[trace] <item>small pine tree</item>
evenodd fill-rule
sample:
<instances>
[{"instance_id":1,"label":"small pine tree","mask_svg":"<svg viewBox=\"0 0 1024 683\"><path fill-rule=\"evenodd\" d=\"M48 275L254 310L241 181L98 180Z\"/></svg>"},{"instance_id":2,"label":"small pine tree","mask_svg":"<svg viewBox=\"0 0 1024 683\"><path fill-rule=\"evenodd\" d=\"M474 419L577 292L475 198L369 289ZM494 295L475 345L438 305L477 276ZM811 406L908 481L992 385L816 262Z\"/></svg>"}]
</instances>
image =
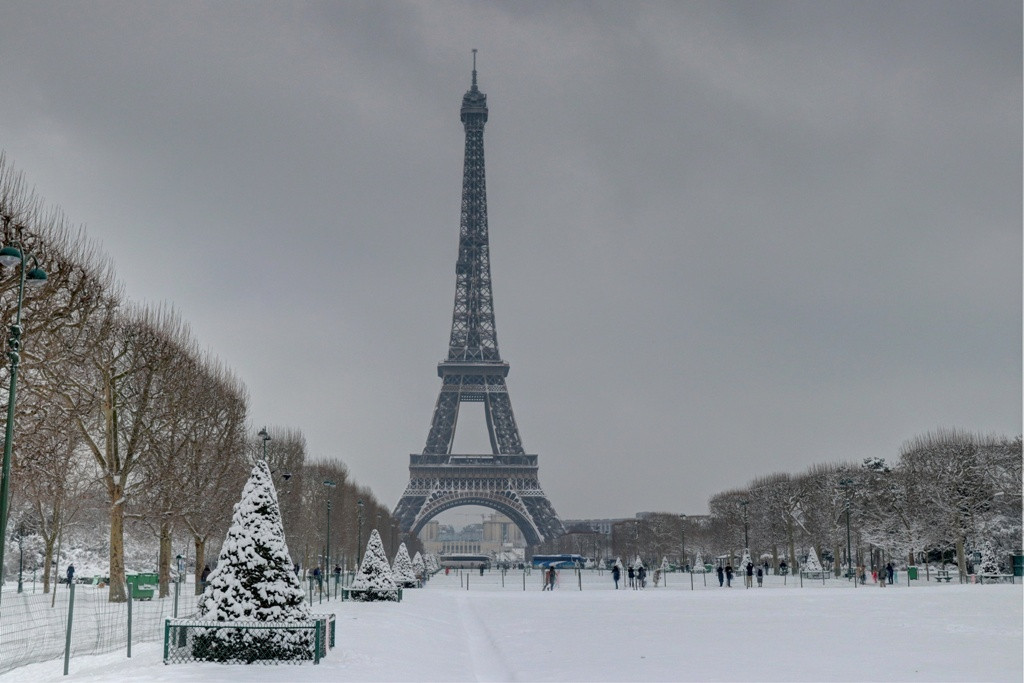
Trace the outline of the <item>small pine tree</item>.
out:
<instances>
[{"instance_id":1,"label":"small pine tree","mask_svg":"<svg viewBox=\"0 0 1024 683\"><path fill-rule=\"evenodd\" d=\"M424 558L425 569L428 577L440 571L440 565L436 556L429 552Z\"/></svg>"},{"instance_id":2,"label":"small pine tree","mask_svg":"<svg viewBox=\"0 0 1024 683\"><path fill-rule=\"evenodd\" d=\"M427 563L419 551L417 551L412 560L413 574L422 581L426 579Z\"/></svg>"},{"instance_id":3,"label":"small pine tree","mask_svg":"<svg viewBox=\"0 0 1024 683\"><path fill-rule=\"evenodd\" d=\"M354 579L350 589L353 599L365 601L398 601L398 587L393 577L378 530L374 529L370 536L359 572Z\"/></svg>"},{"instance_id":4,"label":"small pine tree","mask_svg":"<svg viewBox=\"0 0 1024 683\"><path fill-rule=\"evenodd\" d=\"M980 551L981 555L980 564L977 573L985 575L999 574L1000 571L997 559L991 543L986 541L982 546Z\"/></svg>"},{"instance_id":5,"label":"small pine tree","mask_svg":"<svg viewBox=\"0 0 1024 683\"><path fill-rule=\"evenodd\" d=\"M292 563L285 539L277 497L267 464L261 461L256 463L239 501L234 507L233 517L215 569L209 575L206 588L198 604L199 619L212 621L292 622L309 620L310 614L303 591L292 569ZM221 661L287 660L309 658L313 638L309 631L221 629L196 636L192 654L198 659Z\"/></svg>"},{"instance_id":6,"label":"small pine tree","mask_svg":"<svg viewBox=\"0 0 1024 683\"><path fill-rule=\"evenodd\" d=\"M703 559L701 553L697 553L695 560L694 565L691 570L696 573L705 573L705 567Z\"/></svg>"},{"instance_id":7,"label":"small pine tree","mask_svg":"<svg viewBox=\"0 0 1024 683\"><path fill-rule=\"evenodd\" d=\"M805 565L802 569L802 571L811 572L822 572L822 567L816 552L815 548L811 546Z\"/></svg>"},{"instance_id":8,"label":"small pine tree","mask_svg":"<svg viewBox=\"0 0 1024 683\"><path fill-rule=\"evenodd\" d=\"M412 560L409 557L407 549L404 543L401 543L395 557L391 567L394 580L400 586L404 588L411 588L417 586L417 581Z\"/></svg>"}]
</instances>

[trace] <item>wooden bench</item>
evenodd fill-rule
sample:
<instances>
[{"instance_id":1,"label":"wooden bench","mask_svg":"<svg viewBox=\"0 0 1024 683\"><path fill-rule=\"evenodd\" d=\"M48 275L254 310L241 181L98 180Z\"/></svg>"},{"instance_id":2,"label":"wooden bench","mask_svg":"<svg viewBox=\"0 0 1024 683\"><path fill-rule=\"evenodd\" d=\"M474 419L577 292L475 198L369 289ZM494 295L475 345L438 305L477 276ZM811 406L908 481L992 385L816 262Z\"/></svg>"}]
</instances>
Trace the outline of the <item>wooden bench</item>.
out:
<instances>
[{"instance_id":1,"label":"wooden bench","mask_svg":"<svg viewBox=\"0 0 1024 683\"><path fill-rule=\"evenodd\" d=\"M938 570L935 574L935 580L939 582L945 581L950 583L951 579L951 572L944 570Z\"/></svg>"}]
</instances>

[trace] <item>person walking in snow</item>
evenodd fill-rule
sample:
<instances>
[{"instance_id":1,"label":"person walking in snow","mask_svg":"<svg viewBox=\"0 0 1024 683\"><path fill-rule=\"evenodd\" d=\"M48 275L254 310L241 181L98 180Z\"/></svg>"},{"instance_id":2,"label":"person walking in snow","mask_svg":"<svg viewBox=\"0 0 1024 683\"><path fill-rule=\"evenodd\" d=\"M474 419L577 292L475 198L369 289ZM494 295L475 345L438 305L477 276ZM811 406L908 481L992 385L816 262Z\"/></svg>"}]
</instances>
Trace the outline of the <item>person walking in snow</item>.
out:
<instances>
[{"instance_id":1,"label":"person walking in snow","mask_svg":"<svg viewBox=\"0 0 1024 683\"><path fill-rule=\"evenodd\" d=\"M785 560L783 559L779 564L780 575L786 575L787 573L788 566Z\"/></svg>"},{"instance_id":2,"label":"person walking in snow","mask_svg":"<svg viewBox=\"0 0 1024 683\"><path fill-rule=\"evenodd\" d=\"M891 562L886 564L885 571L888 584L893 584L894 580L894 568Z\"/></svg>"},{"instance_id":3,"label":"person walking in snow","mask_svg":"<svg viewBox=\"0 0 1024 683\"><path fill-rule=\"evenodd\" d=\"M642 565L638 568L637 577L638 588L645 588L646 584L646 568Z\"/></svg>"},{"instance_id":4,"label":"person walking in snow","mask_svg":"<svg viewBox=\"0 0 1024 683\"><path fill-rule=\"evenodd\" d=\"M764 574L762 568L759 567L756 572L757 582L758 587L763 587L763 578Z\"/></svg>"},{"instance_id":5,"label":"person walking in snow","mask_svg":"<svg viewBox=\"0 0 1024 683\"><path fill-rule=\"evenodd\" d=\"M717 571L717 575L719 582L721 588L724 584L724 571L722 566L718 564Z\"/></svg>"},{"instance_id":6,"label":"person walking in snow","mask_svg":"<svg viewBox=\"0 0 1024 683\"><path fill-rule=\"evenodd\" d=\"M747 589L753 587L753 571L754 567L752 562L748 562L745 568L745 585Z\"/></svg>"},{"instance_id":7,"label":"person walking in snow","mask_svg":"<svg viewBox=\"0 0 1024 683\"><path fill-rule=\"evenodd\" d=\"M628 582L630 588L635 588L635 570L631 564L628 568Z\"/></svg>"},{"instance_id":8,"label":"person walking in snow","mask_svg":"<svg viewBox=\"0 0 1024 683\"><path fill-rule=\"evenodd\" d=\"M621 572L619 566L615 565L612 569L612 576L615 586L616 591L619 587L618 584L621 576Z\"/></svg>"},{"instance_id":9,"label":"person walking in snow","mask_svg":"<svg viewBox=\"0 0 1024 683\"><path fill-rule=\"evenodd\" d=\"M727 587L731 587L731 583L733 576L733 572L734 572L733 568L730 563L729 565L726 565L725 570L726 579Z\"/></svg>"},{"instance_id":10,"label":"person walking in snow","mask_svg":"<svg viewBox=\"0 0 1024 683\"><path fill-rule=\"evenodd\" d=\"M67 582L69 586L73 583L74 579L75 568L73 564L69 564L67 571ZM20 585L19 588L20 591Z\"/></svg>"},{"instance_id":11,"label":"person walking in snow","mask_svg":"<svg viewBox=\"0 0 1024 683\"><path fill-rule=\"evenodd\" d=\"M545 573L545 587L541 590L546 590L553 591L555 586L557 574L555 569L553 566L549 566L549 567Z\"/></svg>"},{"instance_id":12,"label":"person walking in snow","mask_svg":"<svg viewBox=\"0 0 1024 683\"><path fill-rule=\"evenodd\" d=\"M322 594L322 574L319 566L316 566L312 572L312 576L316 584L318 589L318 593Z\"/></svg>"},{"instance_id":13,"label":"person walking in snow","mask_svg":"<svg viewBox=\"0 0 1024 683\"><path fill-rule=\"evenodd\" d=\"M209 564L205 565L200 578L201 585L203 590L205 590L207 583L208 578L211 571Z\"/></svg>"}]
</instances>

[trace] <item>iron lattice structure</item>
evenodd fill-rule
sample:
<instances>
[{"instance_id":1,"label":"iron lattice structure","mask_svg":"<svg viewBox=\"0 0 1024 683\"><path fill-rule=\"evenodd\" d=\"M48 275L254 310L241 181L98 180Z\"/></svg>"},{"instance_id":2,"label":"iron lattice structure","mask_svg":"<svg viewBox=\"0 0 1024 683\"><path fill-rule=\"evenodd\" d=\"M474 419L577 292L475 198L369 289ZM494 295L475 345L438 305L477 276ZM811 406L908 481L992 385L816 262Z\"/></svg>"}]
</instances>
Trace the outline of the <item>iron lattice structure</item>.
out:
<instances>
[{"instance_id":1,"label":"iron lattice structure","mask_svg":"<svg viewBox=\"0 0 1024 683\"><path fill-rule=\"evenodd\" d=\"M534 545L564 533L563 526L539 484L537 455L525 454L505 382L510 366L500 358L496 334L490 268L483 133L488 114L486 95L478 89L474 55L471 89L462 98L461 117L466 135L458 259L456 265L456 289L448 357L437 365L442 384L423 453L410 455L410 481L394 512L405 532L418 533L425 523L446 509L466 505L486 506L507 515L520 529L529 544ZM452 454L452 449L459 409L463 402L483 402L491 454Z\"/></svg>"}]
</instances>

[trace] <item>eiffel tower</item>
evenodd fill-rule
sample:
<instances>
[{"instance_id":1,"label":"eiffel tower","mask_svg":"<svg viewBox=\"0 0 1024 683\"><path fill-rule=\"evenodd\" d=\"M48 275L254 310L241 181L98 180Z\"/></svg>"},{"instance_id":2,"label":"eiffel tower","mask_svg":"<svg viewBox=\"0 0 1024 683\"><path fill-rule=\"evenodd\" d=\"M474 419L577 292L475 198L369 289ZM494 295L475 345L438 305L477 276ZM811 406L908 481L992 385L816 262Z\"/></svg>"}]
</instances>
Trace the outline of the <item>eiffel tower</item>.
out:
<instances>
[{"instance_id":1,"label":"eiffel tower","mask_svg":"<svg viewBox=\"0 0 1024 683\"><path fill-rule=\"evenodd\" d=\"M522 532L528 544L535 545L564 533L563 526L539 484L537 455L524 452L505 381L510 366L500 358L496 336L491 285L483 137L484 125L488 119L486 96L477 87L476 53L474 49L472 84L462 99L461 118L466 134L459 247L456 269L456 289L448 356L437 365L442 384L423 453L410 455L410 481L394 512L405 532L417 534L428 521L449 508L470 505L487 507L508 516ZM483 402L491 454L452 454L452 449L459 409L462 402Z\"/></svg>"}]
</instances>

